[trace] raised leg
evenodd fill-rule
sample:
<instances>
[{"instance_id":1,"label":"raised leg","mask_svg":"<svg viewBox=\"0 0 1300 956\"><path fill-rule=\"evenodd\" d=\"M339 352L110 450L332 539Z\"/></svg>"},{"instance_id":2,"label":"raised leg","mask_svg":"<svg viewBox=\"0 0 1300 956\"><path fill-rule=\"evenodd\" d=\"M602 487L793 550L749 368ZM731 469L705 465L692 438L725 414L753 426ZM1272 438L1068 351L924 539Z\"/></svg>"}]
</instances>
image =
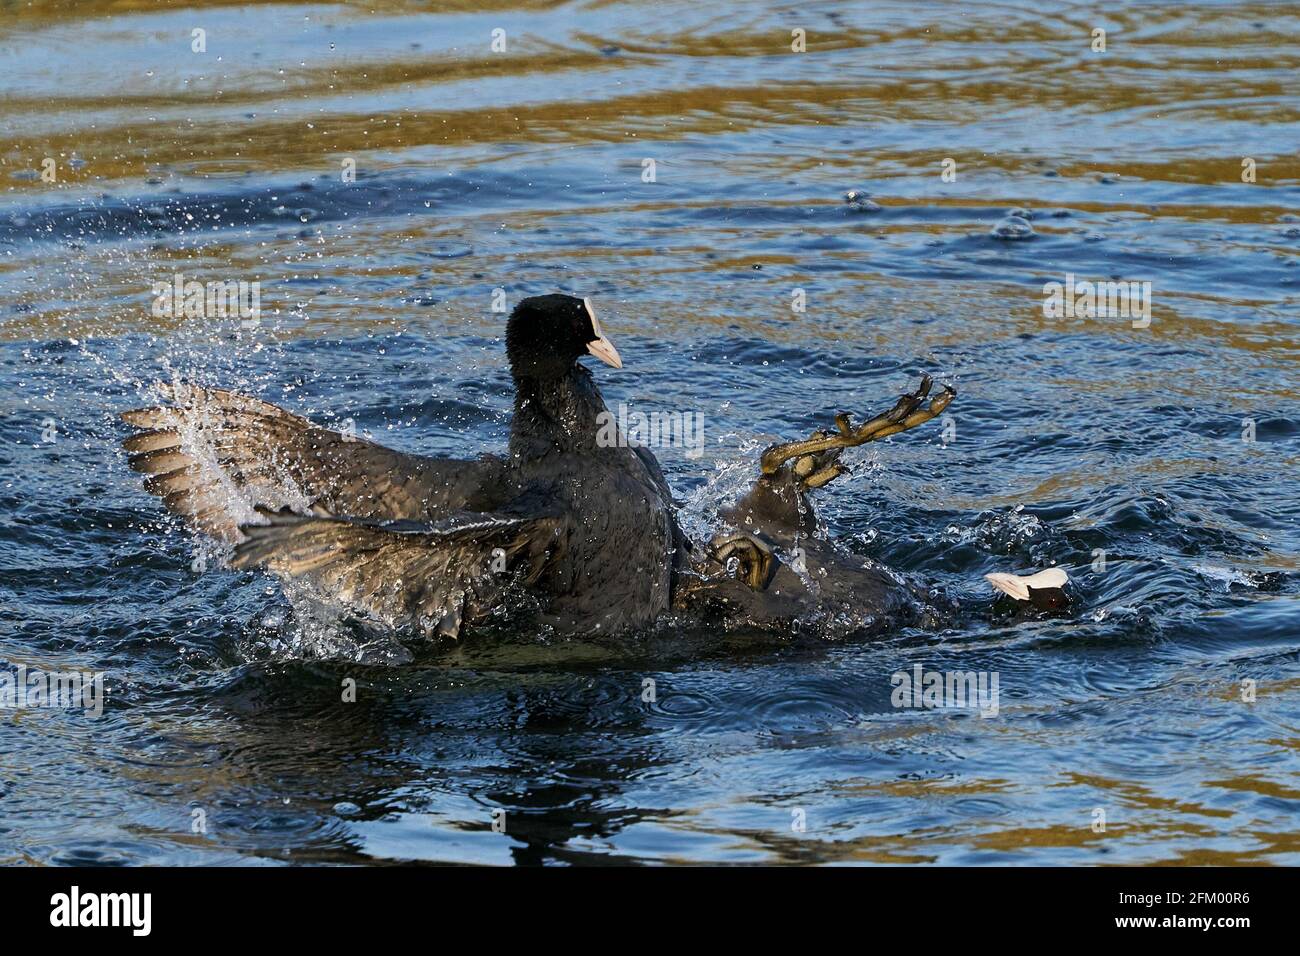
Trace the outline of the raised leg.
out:
<instances>
[{"instance_id":1,"label":"raised leg","mask_svg":"<svg viewBox=\"0 0 1300 956\"><path fill-rule=\"evenodd\" d=\"M927 407L922 405L932 386L932 378L925 374L916 391L903 395L893 408L854 428L848 413L841 413L835 417L836 433L821 429L805 440L776 444L765 450L761 459L761 476L773 477L786 462L793 460L791 470L801 488L819 488L848 470L838 459L843 449L854 447L914 428L935 418L947 407L955 396L955 389L946 385Z\"/></svg>"},{"instance_id":2,"label":"raised leg","mask_svg":"<svg viewBox=\"0 0 1300 956\"><path fill-rule=\"evenodd\" d=\"M820 429L804 440L773 445L762 454L760 473L752 488L733 506L719 513L731 526L757 532L780 549L794 546L801 536L814 534L820 529L809 491L826 485L850 469L839 459L844 450L916 427L940 415L956 395L948 385L927 406L923 404L931 392L932 380L925 375L915 391L901 397L892 409L855 428L847 414L836 415L835 430ZM716 550L733 543L727 554L739 557L760 543L745 544L724 537L713 542ZM762 559L754 557L744 568L741 580L762 580Z\"/></svg>"}]
</instances>

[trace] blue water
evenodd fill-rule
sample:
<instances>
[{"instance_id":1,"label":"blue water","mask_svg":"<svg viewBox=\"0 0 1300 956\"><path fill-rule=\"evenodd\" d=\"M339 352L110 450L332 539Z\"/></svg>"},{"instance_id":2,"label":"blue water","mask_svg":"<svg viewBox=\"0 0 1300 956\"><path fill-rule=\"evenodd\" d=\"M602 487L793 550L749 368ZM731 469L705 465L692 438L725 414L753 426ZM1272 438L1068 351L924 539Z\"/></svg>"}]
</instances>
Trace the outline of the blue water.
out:
<instances>
[{"instance_id":1,"label":"blue water","mask_svg":"<svg viewBox=\"0 0 1300 956\"><path fill-rule=\"evenodd\" d=\"M362 862L1219 863L1296 864L1300 731L1300 377L1300 161L1300 15L1292 4L1034 5L514 3L489 11L422 12L407 4L120 6L94 1L6 9L0 27L0 659L32 669L103 671L109 698L102 717L48 709L0 710L0 862L77 864ZM817 495L837 541L932 588L951 613L869 642L672 627L610 643L534 636L418 648L409 664L375 664L347 637L302 617L272 578L222 569L219 555L169 520L125 465L116 413L149 401L152 381L186 379L236 388L405 450L465 456L504 448L511 396L493 290L509 300L556 289L593 297L626 368L595 372L609 404L702 414L707 450L655 449L696 536L750 482L763 446L825 426L838 410L874 415L925 372L959 389L947 421L851 453L857 469ZM262 283L261 324L153 317L150 288L175 275ZM1067 277L1152 283L1150 327L1121 318L1045 319L1043 284ZM998 674L1000 713L893 707L891 676L914 667ZM1054 565L1070 571L1077 602L1064 617L1001 618L982 575ZM997 239L990 230L1018 209L1034 237ZM866 190L879 211L844 203L847 189ZM808 53L789 51L793 27L807 30ZM1108 29L1107 52L1089 50L1095 26ZM206 29L207 53L191 53L193 28ZM507 30L507 52L489 50L494 28Z\"/></svg>"}]
</instances>

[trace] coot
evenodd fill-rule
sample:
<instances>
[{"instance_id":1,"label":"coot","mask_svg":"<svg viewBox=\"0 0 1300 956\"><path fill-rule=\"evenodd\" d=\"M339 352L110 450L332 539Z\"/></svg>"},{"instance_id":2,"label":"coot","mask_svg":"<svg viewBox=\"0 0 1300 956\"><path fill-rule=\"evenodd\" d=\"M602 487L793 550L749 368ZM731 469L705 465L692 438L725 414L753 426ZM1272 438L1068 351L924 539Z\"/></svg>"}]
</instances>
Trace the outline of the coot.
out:
<instances>
[{"instance_id":1,"label":"coot","mask_svg":"<svg viewBox=\"0 0 1300 956\"><path fill-rule=\"evenodd\" d=\"M950 389L924 409L929 380L889 412L855 429L840 415L837 430L768 449L754 490L723 516L735 529L694 550L677 522L671 491L648 448L599 441L604 402L589 370L577 362L588 354L617 369L622 360L601 326L590 300L557 294L523 299L507 321L506 348L516 391L507 456L460 460L411 455L326 429L270 403L216 388L159 386L171 403L122 414L138 431L124 441L132 468L149 476L144 487L202 531L233 544L232 567L265 567L282 577L299 579L369 622L383 627L453 637L506 609L563 633L617 633L648 626L671 608L766 627L835 617L840 627L866 627L887 621L912 596L900 577L819 537L808 493L840 475L839 451L929 421L951 400Z\"/></svg>"}]
</instances>

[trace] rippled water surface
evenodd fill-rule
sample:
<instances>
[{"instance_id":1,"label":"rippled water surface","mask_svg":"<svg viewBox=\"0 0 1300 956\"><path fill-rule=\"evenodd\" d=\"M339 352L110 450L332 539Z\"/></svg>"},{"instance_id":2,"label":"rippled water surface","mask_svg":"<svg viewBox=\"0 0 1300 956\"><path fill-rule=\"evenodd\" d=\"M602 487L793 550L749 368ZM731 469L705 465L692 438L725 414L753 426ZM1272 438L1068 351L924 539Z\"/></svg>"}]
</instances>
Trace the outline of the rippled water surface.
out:
<instances>
[{"instance_id":1,"label":"rippled water surface","mask_svg":"<svg viewBox=\"0 0 1300 956\"><path fill-rule=\"evenodd\" d=\"M479 862L1300 863L1300 666L1297 319L1300 302L1300 13L1294 4L832 3L368 3L323 5L6 0L0 9L0 656L13 667L104 671L110 698L102 718L49 710L0 711L0 861L54 863ZM149 382L182 377L238 388L404 449L467 456L504 447L510 397L494 289L508 299L558 289L595 297L627 367L596 372L609 403L703 414L707 451L658 450L693 531L744 484L769 440L802 436L843 409L874 414L925 371L958 387L946 438L937 424L855 453L858 469L818 495L822 512L841 542L934 587L957 607L940 624L868 641L662 631L607 645L535 637L421 650L406 666L360 665L297 618L273 580L212 565L125 467L115 413L148 400ZM262 323L153 317L149 287L175 275L262 283ZM917 666L998 674L1000 714L893 708L891 674ZM1065 618L997 618L982 574L1055 565L1071 572L1078 603ZM1043 317L1043 284L1067 278L1151 282L1152 319ZM991 234L1013 209L1033 228L1029 239ZM879 208L842 201L862 189Z\"/></svg>"}]
</instances>

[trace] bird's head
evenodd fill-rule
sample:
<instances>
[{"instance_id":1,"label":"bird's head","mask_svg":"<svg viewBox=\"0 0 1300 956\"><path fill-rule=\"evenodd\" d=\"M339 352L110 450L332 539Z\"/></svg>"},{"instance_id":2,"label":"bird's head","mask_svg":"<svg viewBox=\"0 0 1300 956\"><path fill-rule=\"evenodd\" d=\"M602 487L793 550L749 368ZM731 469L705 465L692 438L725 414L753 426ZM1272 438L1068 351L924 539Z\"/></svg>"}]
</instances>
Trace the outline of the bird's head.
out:
<instances>
[{"instance_id":1,"label":"bird's head","mask_svg":"<svg viewBox=\"0 0 1300 956\"><path fill-rule=\"evenodd\" d=\"M590 299L582 299L562 294L550 294L527 298L518 303L507 322L506 349L514 377L544 380L563 377L569 373L579 358L589 353L615 369L623 366L616 348L604 334Z\"/></svg>"}]
</instances>

